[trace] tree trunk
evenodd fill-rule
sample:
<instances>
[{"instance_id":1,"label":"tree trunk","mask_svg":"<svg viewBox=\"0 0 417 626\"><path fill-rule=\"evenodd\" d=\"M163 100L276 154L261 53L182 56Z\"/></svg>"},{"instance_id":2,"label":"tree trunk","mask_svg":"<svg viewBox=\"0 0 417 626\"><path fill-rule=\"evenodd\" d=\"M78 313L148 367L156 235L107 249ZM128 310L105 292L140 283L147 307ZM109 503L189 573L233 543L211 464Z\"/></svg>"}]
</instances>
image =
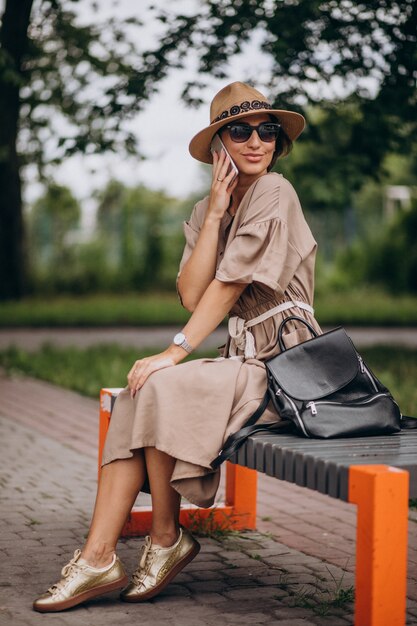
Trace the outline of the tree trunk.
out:
<instances>
[{"instance_id":1,"label":"tree trunk","mask_svg":"<svg viewBox=\"0 0 417 626\"><path fill-rule=\"evenodd\" d=\"M27 47L27 32L33 0L7 0L2 20L0 35L0 197L0 300L12 299L21 297L25 289L25 253L20 171L19 159L16 148L19 119L20 102L19 98L22 57Z\"/></svg>"}]
</instances>

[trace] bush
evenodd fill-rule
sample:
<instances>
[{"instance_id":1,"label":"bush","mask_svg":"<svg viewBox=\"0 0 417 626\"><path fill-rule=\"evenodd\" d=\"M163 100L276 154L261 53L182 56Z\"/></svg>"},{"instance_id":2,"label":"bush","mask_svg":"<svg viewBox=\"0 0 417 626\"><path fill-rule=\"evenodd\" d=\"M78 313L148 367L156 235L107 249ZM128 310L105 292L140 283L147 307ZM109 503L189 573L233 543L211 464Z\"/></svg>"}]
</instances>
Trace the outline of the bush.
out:
<instances>
[{"instance_id":1,"label":"bush","mask_svg":"<svg viewBox=\"0 0 417 626\"><path fill-rule=\"evenodd\" d=\"M393 291L397 291L417 293L417 241L416 237L417 227L417 201L409 211L402 211L398 217L388 228L377 242L369 256L368 267L368 273L369 279L385 285Z\"/></svg>"},{"instance_id":2,"label":"bush","mask_svg":"<svg viewBox=\"0 0 417 626\"><path fill-rule=\"evenodd\" d=\"M395 293L402 292L417 293L417 240L415 236L417 229L417 202L414 202L409 210L403 210L384 228L375 235L353 245L338 256L335 265L335 271L331 279L332 286L350 288L358 284L368 283L382 286Z\"/></svg>"},{"instance_id":3,"label":"bush","mask_svg":"<svg viewBox=\"0 0 417 626\"><path fill-rule=\"evenodd\" d=\"M66 257L64 263L32 267L31 292L39 295L50 296L54 294L68 294L81 295L105 291L112 289L117 290L116 286L122 282L120 273L109 267L104 246L101 241L93 241L88 243L74 245L66 251ZM122 284L120 288L124 288L127 286Z\"/></svg>"}]
</instances>

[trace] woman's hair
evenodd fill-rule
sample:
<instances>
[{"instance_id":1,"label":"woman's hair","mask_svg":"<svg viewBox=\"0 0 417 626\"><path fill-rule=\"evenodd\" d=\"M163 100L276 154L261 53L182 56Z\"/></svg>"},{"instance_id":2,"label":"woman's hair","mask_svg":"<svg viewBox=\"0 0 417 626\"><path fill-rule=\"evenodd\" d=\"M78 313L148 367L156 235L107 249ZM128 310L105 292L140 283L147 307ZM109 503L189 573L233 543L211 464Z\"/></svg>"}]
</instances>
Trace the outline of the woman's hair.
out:
<instances>
[{"instance_id":1,"label":"woman's hair","mask_svg":"<svg viewBox=\"0 0 417 626\"><path fill-rule=\"evenodd\" d=\"M276 141L276 147L270 164L267 168L268 172L272 170L278 158L288 155L292 149L293 145L292 141L281 127L280 130L279 135ZM269 114L271 121L275 122L279 122L279 118Z\"/></svg>"}]
</instances>

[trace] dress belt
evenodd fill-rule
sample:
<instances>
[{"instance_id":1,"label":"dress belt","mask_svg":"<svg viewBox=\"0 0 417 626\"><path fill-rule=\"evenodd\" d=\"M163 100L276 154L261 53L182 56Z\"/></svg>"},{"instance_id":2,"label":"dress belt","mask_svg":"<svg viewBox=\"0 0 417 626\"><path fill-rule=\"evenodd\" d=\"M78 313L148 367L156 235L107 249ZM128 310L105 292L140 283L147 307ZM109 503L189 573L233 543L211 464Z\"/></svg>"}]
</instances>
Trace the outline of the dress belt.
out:
<instances>
[{"instance_id":1,"label":"dress belt","mask_svg":"<svg viewBox=\"0 0 417 626\"><path fill-rule=\"evenodd\" d=\"M230 338L229 351L229 357L237 357L237 351L238 349L244 352L244 359L256 358L256 353L255 340L253 334L248 329L254 326L277 314L289 309L296 307L300 308L314 315L314 310L311 306L304 302L295 300L291 300L283 303L250 320L245 320L235 315L229 319L228 328Z\"/></svg>"}]
</instances>

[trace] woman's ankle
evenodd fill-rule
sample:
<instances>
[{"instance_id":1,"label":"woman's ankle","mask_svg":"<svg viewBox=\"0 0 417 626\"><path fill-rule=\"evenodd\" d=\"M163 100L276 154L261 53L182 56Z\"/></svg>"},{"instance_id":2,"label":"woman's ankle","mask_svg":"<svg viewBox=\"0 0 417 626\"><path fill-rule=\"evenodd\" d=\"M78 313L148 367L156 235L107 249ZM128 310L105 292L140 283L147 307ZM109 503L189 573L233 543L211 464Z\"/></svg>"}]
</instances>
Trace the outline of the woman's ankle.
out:
<instances>
[{"instance_id":1,"label":"woman's ankle","mask_svg":"<svg viewBox=\"0 0 417 626\"><path fill-rule=\"evenodd\" d=\"M152 544L160 546L166 548L173 546L178 540L179 536L179 528L175 528L165 531L150 530L152 531L150 533Z\"/></svg>"},{"instance_id":2,"label":"woman's ankle","mask_svg":"<svg viewBox=\"0 0 417 626\"><path fill-rule=\"evenodd\" d=\"M96 568L100 568L104 567L108 565L112 562L115 552L114 547L107 544L103 542L104 543L97 543L92 545L86 544L83 549L81 554L81 558L85 560L89 566Z\"/></svg>"}]
</instances>

